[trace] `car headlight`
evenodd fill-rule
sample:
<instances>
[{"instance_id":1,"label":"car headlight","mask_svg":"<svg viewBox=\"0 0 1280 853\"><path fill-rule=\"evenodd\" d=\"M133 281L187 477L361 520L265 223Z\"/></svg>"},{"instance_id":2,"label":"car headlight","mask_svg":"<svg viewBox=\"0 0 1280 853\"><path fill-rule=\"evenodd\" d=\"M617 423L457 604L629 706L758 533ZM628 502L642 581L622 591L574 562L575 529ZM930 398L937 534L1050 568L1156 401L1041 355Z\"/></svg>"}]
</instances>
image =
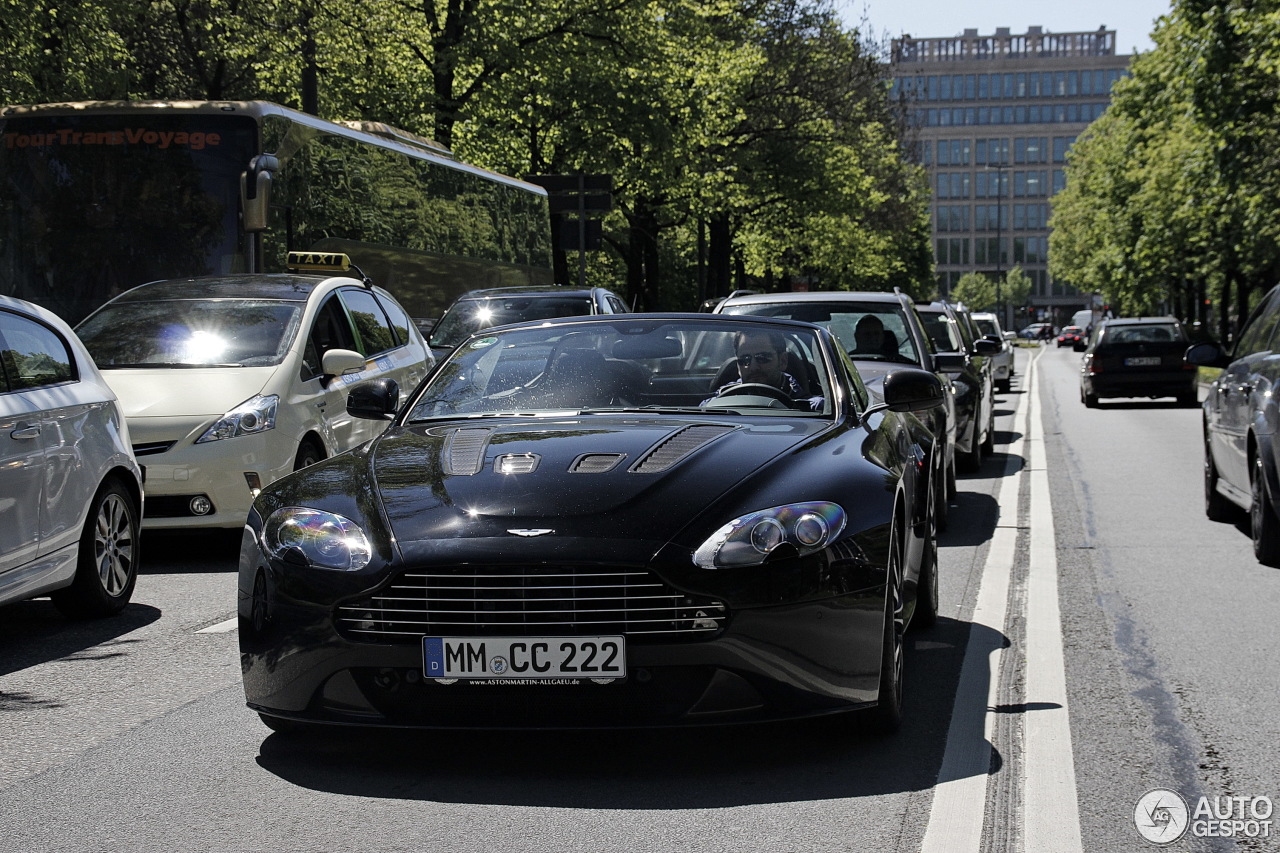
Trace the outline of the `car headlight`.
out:
<instances>
[{"instance_id":1,"label":"car headlight","mask_svg":"<svg viewBox=\"0 0 1280 853\"><path fill-rule=\"evenodd\" d=\"M290 553L305 557L310 566L345 571L354 571L364 568L370 561L372 553L368 538L359 526L343 516L323 511L298 507L286 507L276 511L269 516L263 528L263 544L269 554L285 561Z\"/></svg>"},{"instance_id":2,"label":"car headlight","mask_svg":"<svg viewBox=\"0 0 1280 853\"><path fill-rule=\"evenodd\" d=\"M198 438L196 443L203 443L241 436L261 433L274 428L279 397L275 395L256 395L225 414Z\"/></svg>"},{"instance_id":3,"label":"car headlight","mask_svg":"<svg viewBox=\"0 0 1280 853\"><path fill-rule=\"evenodd\" d=\"M753 512L733 520L716 531L694 552L694 564L705 569L729 568L762 564L776 549L784 545L791 545L801 557L822 549L832 542L845 526L847 513L838 505L824 500L791 504Z\"/></svg>"}]
</instances>

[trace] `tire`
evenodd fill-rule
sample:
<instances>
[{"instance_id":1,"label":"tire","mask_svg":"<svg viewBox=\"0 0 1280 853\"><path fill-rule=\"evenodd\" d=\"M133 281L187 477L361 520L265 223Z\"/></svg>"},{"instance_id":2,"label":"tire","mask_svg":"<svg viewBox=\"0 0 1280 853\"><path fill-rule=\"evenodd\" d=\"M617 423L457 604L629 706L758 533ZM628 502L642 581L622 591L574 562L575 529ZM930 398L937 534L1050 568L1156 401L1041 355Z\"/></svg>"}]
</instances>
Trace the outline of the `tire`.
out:
<instances>
[{"instance_id":1,"label":"tire","mask_svg":"<svg viewBox=\"0 0 1280 853\"><path fill-rule=\"evenodd\" d=\"M71 586L51 593L51 599L60 612L71 618L87 618L113 615L124 609L129 602L137 580L139 549L139 515L132 497L119 481L113 479L105 482L95 495L79 541L76 572Z\"/></svg>"},{"instance_id":2,"label":"tire","mask_svg":"<svg viewBox=\"0 0 1280 853\"><path fill-rule=\"evenodd\" d=\"M1081 394L1081 399L1086 408L1098 408L1098 395L1085 392L1082 387Z\"/></svg>"},{"instance_id":3,"label":"tire","mask_svg":"<svg viewBox=\"0 0 1280 853\"><path fill-rule=\"evenodd\" d=\"M1265 566L1280 567L1280 521L1271 505L1266 486L1263 462L1260 452L1254 459L1251 488L1252 496L1250 515L1253 546L1256 559Z\"/></svg>"},{"instance_id":4,"label":"tire","mask_svg":"<svg viewBox=\"0 0 1280 853\"><path fill-rule=\"evenodd\" d=\"M1219 476L1206 439L1204 450L1204 481L1205 513L1210 520L1218 522L1228 522L1234 520L1237 514L1235 506L1216 489Z\"/></svg>"},{"instance_id":5,"label":"tire","mask_svg":"<svg viewBox=\"0 0 1280 853\"><path fill-rule=\"evenodd\" d=\"M931 485L934 523L936 531L946 531L949 521L949 503L946 483L945 464L934 477ZM942 449L934 451L943 453Z\"/></svg>"},{"instance_id":6,"label":"tire","mask_svg":"<svg viewBox=\"0 0 1280 853\"><path fill-rule=\"evenodd\" d=\"M970 450L958 453L957 467L964 472L971 473L980 471L983 455L978 426L975 422L973 426L973 434L971 438L971 445Z\"/></svg>"},{"instance_id":7,"label":"tire","mask_svg":"<svg viewBox=\"0 0 1280 853\"><path fill-rule=\"evenodd\" d=\"M996 381L997 390L1002 393L1011 393L1011 377Z\"/></svg>"},{"instance_id":8,"label":"tire","mask_svg":"<svg viewBox=\"0 0 1280 853\"><path fill-rule=\"evenodd\" d=\"M956 461L954 455L947 469L946 482L946 490L948 503L958 497L958 486L956 472Z\"/></svg>"},{"instance_id":9,"label":"tire","mask_svg":"<svg viewBox=\"0 0 1280 853\"><path fill-rule=\"evenodd\" d=\"M937 623L940 602L937 569L938 561L937 530L936 516L926 523L926 541L924 545L919 576L917 584L917 599L911 622L911 629L928 629ZM942 490L934 488L935 493Z\"/></svg>"},{"instance_id":10,"label":"tire","mask_svg":"<svg viewBox=\"0 0 1280 853\"><path fill-rule=\"evenodd\" d=\"M874 732L884 735L897 733L902 721L904 635L901 569L903 544L896 530L891 536L891 547L887 574L882 652L882 659L877 706L869 712L868 724Z\"/></svg>"},{"instance_id":11,"label":"tire","mask_svg":"<svg viewBox=\"0 0 1280 853\"><path fill-rule=\"evenodd\" d=\"M325 454L322 448L312 439L307 438L300 443L295 459L293 471L297 471L315 464L325 458Z\"/></svg>"},{"instance_id":12,"label":"tire","mask_svg":"<svg viewBox=\"0 0 1280 853\"><path fill-rule=\"evenodd\" d=\"M1198 396L1198 392L1194 390L1190 392L1178 395L1177 401L1179 406L1186 408L1199 408L1200 404Z\"/></svg>"}]
</instances>

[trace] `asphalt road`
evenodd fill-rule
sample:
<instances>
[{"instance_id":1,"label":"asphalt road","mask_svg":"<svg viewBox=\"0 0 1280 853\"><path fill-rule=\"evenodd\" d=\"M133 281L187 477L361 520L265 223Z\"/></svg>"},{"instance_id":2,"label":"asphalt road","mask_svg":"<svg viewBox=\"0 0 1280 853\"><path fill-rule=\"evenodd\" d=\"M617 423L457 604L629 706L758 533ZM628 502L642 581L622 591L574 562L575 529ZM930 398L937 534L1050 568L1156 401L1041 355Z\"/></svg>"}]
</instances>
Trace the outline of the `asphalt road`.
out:
<instances>
[{"instance_id":1,"label":"asphalt road","mask_svg":"<svg viewBox=\"0 0 1280 853\"><path fill-rule=\"evenodd\" d=\"M950 530L941 537L942 616L934 630L912 634L907 660L907 722L897 737L878 740L847 719L685 732L561 733L426 733L337 731L288 739L271 733L243 706L233 617L235 547L230 541L198 536L149 536L135 601L120 619L89 623L65 622L46 600L0 608L0 851L771 851L1119 851L1154 849L1135 828L1134 807L1151 788L1169 788L1194 806L1201 795L1280 798L1277 646L1280 572L1256 565L1245 529L1205 520L1201 504L1199 413L1163 402L1117 402L1087 411L1077 398L1078 353L1021 348L1013 392L997 396L997 451L976 475L962 476ZM1186 833L1173 850L1277 850L1280 840L1201 838ZM1025 386L1035 357L1036 394Z\"/></svg>"}]
</instances>

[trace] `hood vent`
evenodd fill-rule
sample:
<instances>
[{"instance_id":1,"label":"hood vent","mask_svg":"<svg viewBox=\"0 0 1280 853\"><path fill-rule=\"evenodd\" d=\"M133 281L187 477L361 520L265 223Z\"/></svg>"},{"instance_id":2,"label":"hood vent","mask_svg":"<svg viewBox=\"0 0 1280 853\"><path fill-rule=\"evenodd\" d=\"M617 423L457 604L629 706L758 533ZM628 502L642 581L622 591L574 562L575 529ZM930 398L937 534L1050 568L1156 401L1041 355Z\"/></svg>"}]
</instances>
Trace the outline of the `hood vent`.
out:
<instances>
[{"instance_id":1,"label":"hood vent","mask_svg":"<svg viewBox=\"0 0 1280 853\"><path fill-rule=\"evenodd\" d=\"M477 474L481 470L491 430L470 428L454 430L447 438L443 450L443 469L445 474L467 476Z\"/></svg>"},{"instance_id":2,"label":"hood vent","mask_svg":"<svg viewBox=\"0 0 1280 853\"><path fill-rule=\"evenodd\" d=\"M595 453L581 455L571 463L569 469L569 473L605 473L611 470L626 458L626 454L618 453Z\"/></svg>"},{"instance_id":3,"label":"hood vent","mask_svg":"<svg viewBox=\"0 0 1280 853\"><path fill-rule=\"evenodd\" d=\"M704 445L724 434L733 431L737 427L720 425L697 425L684 428L670 435L648 451L630 470L635 473L657 473L667 470Z\"/></svg>"},{"instance_id":4,"label":"hood vent","mask_svg":"<svg viewBox=\"0 0 1280 853\"><path fill-rule=\"evenodd\" d=\"M494 464L494 471L499 474L523 474L535 471L539 463L540 458L537 454L525 453L523 454L507 454L496 457Z\"/></svg>"}]
</instances>

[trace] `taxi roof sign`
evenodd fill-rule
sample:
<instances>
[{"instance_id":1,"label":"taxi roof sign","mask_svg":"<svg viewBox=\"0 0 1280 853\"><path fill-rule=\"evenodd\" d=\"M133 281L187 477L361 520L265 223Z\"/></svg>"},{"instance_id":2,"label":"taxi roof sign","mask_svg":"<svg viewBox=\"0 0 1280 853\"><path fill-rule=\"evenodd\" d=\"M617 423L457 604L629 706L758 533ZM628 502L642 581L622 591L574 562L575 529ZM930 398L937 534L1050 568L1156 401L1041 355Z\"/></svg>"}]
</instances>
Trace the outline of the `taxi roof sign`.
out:
<instances>
[{"instance_id":1,"label":"taxi roof sign","mask_svg":"<svg viewBox=\"0 0 1280 853\"><path fill-rule=\"evenodd\" d=\"M342 253L289 251L287 257L286 267L291 270L308 270L345 272L351 269L352 265L348 254Z\"/></svg>"}]
</instances>

